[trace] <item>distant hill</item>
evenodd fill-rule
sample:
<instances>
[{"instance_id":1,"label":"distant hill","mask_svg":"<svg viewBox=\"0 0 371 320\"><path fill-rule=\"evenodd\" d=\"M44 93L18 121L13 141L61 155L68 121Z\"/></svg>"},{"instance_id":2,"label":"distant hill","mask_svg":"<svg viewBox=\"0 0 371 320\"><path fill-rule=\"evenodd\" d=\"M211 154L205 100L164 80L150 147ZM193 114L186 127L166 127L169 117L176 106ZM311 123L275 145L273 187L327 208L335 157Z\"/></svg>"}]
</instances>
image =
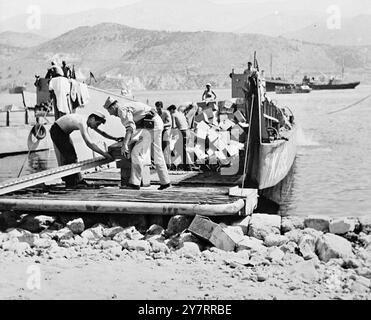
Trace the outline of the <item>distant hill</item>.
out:
<instances>
[{"instance_id":1,"label":"distant hill","mask_svg":"<svg viewBox=\"0 0 371 320\"><path fill-rule=\"evenodd\" d=\"M312 74L325 73L340 74L342 65L342 58L345 54L345 67L351 76L358 78L361 73L371 67L371 47L354 48L348 47L334 47L272 37L262 35L208 32L172 32L137 29L117 24L107 23L89 27L80 27L35 47L22 50L0 66L2 77L1 83L2 87L13 81L33 83L34 74L44 75L51 60L66 60L70 65L74 64L79 73L88 76L90 71L98 78L99 86L108 88L119 87L122 79L134 89L179 89L202 88L207 81L219 87L230 87L230 80L228 76L232 68L241 69L246 66L247 61L252 60L254 51L256 51L260 67L269 75L270 56L273 55L273 72L275 76L295 77L299 81L305 73ZM20 68L22 74L18 74Z\"/></svg>"},{"instance_id":2,"label":"distant hill","mask_svg":"<svg viewBox=\"0 0 371 320\"><path fill-rule=\"evenodd\" d=\"M283 35L287 33L291 36L308 41L306 37L300 37L300 33L307 27L319 22L325 23L327 16L326 10L331 2L327 0L320 1L306 0L297 1L287 0L252 0L247 2L237 1L225 4L207 0L142 0L133 4L129 4L113 9L96 9L69 14L60 15L52 14L42 14L41 19L41 30L28 30L27 25L28 15L20 15L0 22L0 32L8 30L24 33L32 32L48 38L54 38L64 33L82 26L92 26L102 23L115 23L124 24L134 28L139 28L151 30L182 31L204 31L227 32L255 33L273 36ZM366 3L370 0L357 0L355 5L350 5L348 0L337 0L336 4L342 8L344 15L354 16L353 8L358 12L363 8L365 14L371 14L371 7Z\"/></svg>"},{"instance_id":3,"label":"distant hill","mask_svg":"<svg viewBox=\"0 0 371 320\"><path fill-rule=\"evenodd\" d=\"M288 32L283 36L293 39L297 39L314 43L321 43L335 45L343 45L354 46L371 45L371 15L361 15L351 18L343 18L341 21L341 29L330 29L327 27L326 20L318 21L304 28L292 32Z\"/></svg>"},{"instance_id":4,"label":"distant hill","mask_svg":"<svg viewBox=\"0 0 371 320\"><path fill-rule=\"evenodd\" d=\"M22 48L32 47L40 44L43 42L47 41L47 38L42 37L38 35L30 33L23 33L10 31L6 31L1 33L0 34L0 44L3 45Z\"/></svg>"}]
</instances>

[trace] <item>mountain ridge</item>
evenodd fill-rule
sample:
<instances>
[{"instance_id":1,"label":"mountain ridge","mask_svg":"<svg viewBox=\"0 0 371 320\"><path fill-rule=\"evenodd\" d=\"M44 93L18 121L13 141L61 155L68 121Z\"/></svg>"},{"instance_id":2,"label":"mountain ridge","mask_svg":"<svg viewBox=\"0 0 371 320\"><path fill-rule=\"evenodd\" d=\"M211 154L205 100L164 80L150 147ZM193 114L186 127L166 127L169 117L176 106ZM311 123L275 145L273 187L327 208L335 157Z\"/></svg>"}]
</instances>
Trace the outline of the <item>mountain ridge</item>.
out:
<instances>
[{"instance_id":1,"label":"mountain ridge","mask_svg":"<svg viewBox=\"0 0 371 320\"><path fill-rule=\"evenodd\" d=\"M283 76L300 81L304 74L332 73L341 74L342 58L345 57L345 66L349 76L354 77L371 67L371 46L361 47L362 51L351 47L336 47L325 45L319 45L277 37L254 34L240 34L228 32L174 32L139 29L112 23L104 23L100 25L80 27L65 33L58 37L31 48L27 48L14 55L13 59L8 59L0 69L2 76L0 83L3 88L15 81L32 83L34 74L43 75L52 60L66 60L70 65L74 65L80 74L88 76L91 71L99 81L97 85L107 88L119 88L122 80L136 90L181 89L189 89L202 88L206 82L212 82L215 86L230 87L229 74L232 68L241 69L245 67L247 62L252 60L255 50L258 54L259 66L269 74L270 57L273 53L273 76ZM20 75L18 68L23 69Z\"/></svg>"}]
</instances>

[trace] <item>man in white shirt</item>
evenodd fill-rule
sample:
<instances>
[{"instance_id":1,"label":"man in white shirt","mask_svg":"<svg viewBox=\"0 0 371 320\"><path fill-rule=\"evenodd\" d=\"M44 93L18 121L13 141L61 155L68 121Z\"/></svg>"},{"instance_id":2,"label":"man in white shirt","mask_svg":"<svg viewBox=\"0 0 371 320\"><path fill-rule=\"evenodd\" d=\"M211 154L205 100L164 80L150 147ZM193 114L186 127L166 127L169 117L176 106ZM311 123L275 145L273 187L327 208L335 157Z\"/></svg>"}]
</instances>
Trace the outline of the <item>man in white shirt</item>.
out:
<instances>
[{"instance_id":1,"label":"man in white shirt","mask_svg":"<svg viewBox=\"0 0 371 320\"><path fill-rule=\"evenodd\" d=\"M122 123L126 130L125 138L123 142L122 153L128 160L131 156L131 176L129 182L128 187L135 190L140 190L142 179L142 175L145 164L150 164L151 156L151 144L154 151L154 161L161 185L159 190L164 190L171 187L170 180L162 148L162 134L164 127L163 121L153 108L141 102L130 101L125 104L119 104L118 101L109 97L103 106L111 116L115 116L120 118ZM134 145L131 151L129 148Z\"/></svg>"},{"instance_id":2,"label":"man in white shirt","mask_svg":"<svg viewBox=\"0 0 371 320\"><path fill-rule=\"evenodd\" d=\"M59 76L51 79L49 83L49 91L54 92L55 98L54 106L55 118L57 120L64 115L72 113L70 98L71 85L69 80L63 76Z\"/></svg>"}]
</instances>

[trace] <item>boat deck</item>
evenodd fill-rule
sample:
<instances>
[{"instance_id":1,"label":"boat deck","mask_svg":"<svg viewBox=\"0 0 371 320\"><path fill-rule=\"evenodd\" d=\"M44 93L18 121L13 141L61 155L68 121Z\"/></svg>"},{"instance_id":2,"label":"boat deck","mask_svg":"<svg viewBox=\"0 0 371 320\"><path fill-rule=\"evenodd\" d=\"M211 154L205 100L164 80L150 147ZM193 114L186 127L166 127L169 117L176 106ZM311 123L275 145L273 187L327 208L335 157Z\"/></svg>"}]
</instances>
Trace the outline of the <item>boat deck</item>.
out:
<instances>
[{"instance_id":1,"label":"boat deck","mask_svg":"<svg viewBox=\"0 0 371 320\"><path fill-rule=\"evenodd\" d=\"M143 188L139 191L120 187L120 171L116 169L109 169L100 172L96 172L84 175L88 185L77 189L67 189L62 184L50 185L41 185L28 188L1 196L0 197L0 210L10 210L34 212L44 212L107 213L161 215L175 215L179 214L188 215L225 216L250 214L258 200L256 190L251 190L251 194L247 197L237 197L229 195L229 188L236 185L234 183L237 177L222 178L219 174L192 172L170 172L172 187L163 191L158 191L157 173L152 173L152 187Z\"/></svg>"}]
</instances>

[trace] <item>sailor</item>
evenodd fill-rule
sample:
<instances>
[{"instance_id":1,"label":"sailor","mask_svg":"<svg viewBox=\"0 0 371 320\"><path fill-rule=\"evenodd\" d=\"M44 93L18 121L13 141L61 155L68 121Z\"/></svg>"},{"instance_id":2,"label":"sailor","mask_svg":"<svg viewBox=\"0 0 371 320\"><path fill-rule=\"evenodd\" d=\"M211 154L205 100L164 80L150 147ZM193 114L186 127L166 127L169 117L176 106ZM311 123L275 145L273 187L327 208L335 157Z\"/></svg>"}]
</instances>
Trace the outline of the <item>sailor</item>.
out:
<instances>
[{"instance_id":1,"label":"sailor","mask_svg":"<svg viewBox=\"0 0 371 320\"><path fill-rule=\"evenodd\" d=\"M92 150L100 154L109 160L113 160L113 157L108 153L103 150L96 144L92 141L88 133L88 127L100 133L102 131L97 131L98 127L106 122L105 116L99 112L95 112L86 117L85 115L75 114L68 114L58 119L52 126L50 130L50 134L55 147L55 149L58 165L61 166L76 163L77 161L77 155L72 141L69 135L74 131L80 131L82 137L87 146ZM68 188L74 188L82 181L81 174L75 174L70 176L62 178ZM113 140L117 140L105 133L105 137Z\"/></svg>"},{"instance_id":2,"label":"sailor","mask_svg":"<svg viewBox=\"0 0 371 320\"><path fill-rule=\"evenodd\" d=\"M157 112L161 118L164 124L164 128L162 136L162 148L164 155L166 163L169 167L170 163L171 165L170 147L171 130L172 124L172 118L168 110L163 110L163 101L159 101L155 103L155 104Z\"/></svg>"},{"instance_id":3,"label":"sailor","mask_svg":"<svg viewBox=\"0 0 371 320\"><path fill-rule=\"evenodd\" d=\"M202 97L202 101L215 100L217 99L217 97L213 90L211 88L211 84L209 83L206 84L206 89L203 94Z\"/></svg>"},{"instance_id":4,"label":"sailor","mask_svg":"<svg viewBox=\"0 0 371 320\"><path fill-rule=\"evenodd\" d=\"M126 159L131 158L131 175L128 186L130 189L140 190L142 179L142 175L145 163L150 165L151 157L151 144L154 151L153 157L157 173L159 177L161 186L158 190L164 190L170 187L170 180L164 156L162 150L162 135L164 127L163 121L154 109L144 103L132 101L123 104L109 97L103 107L107 110L110 115L120 118L121 121L126 130L122 148L122 152Z\"/></svg>"},{"instance_id":5,"label":"sailor","mask_svg":"<svg viewBox=\"0 0 371 320\"><path fill-rule=\"evenodd\" d=\"M61 67L57 65L55 61L53 61L51 62L51 66L52 67L48 68L47 74L45 76L46 80L47 79L64 76L64 75L63 71Z\"/></svg>"},{"instance_id":6,"label":"sailor","mask_svg":"<svg viewBox=\"0 0 371 320\"><path fill-rule=\"evenodd\" d=\"M64 76L64 77L69 78L71 78L71 69L68 65L67 67L66 61L62 61L62 69Z\"/></svg>"},{"instance_id":7,"label":"sailor","mask_svg":"<svg viewBox=\"0 0 371 320\"><path fill-rule=\"evenodd\" d=\"M184 113L178 110L177 109L175 105L172 105L168 107L168 111L169 111L172 117L173 129L177 129L181 132L182 138L182 165L181 167L185 170L190 169L188 170L192 170L192 165L191 160L187 153L187 148L190 138L190 134L189 125L186 117ZM187 164L187 160L188 158L188 162Z\"/></svg>"}]
</instances>

